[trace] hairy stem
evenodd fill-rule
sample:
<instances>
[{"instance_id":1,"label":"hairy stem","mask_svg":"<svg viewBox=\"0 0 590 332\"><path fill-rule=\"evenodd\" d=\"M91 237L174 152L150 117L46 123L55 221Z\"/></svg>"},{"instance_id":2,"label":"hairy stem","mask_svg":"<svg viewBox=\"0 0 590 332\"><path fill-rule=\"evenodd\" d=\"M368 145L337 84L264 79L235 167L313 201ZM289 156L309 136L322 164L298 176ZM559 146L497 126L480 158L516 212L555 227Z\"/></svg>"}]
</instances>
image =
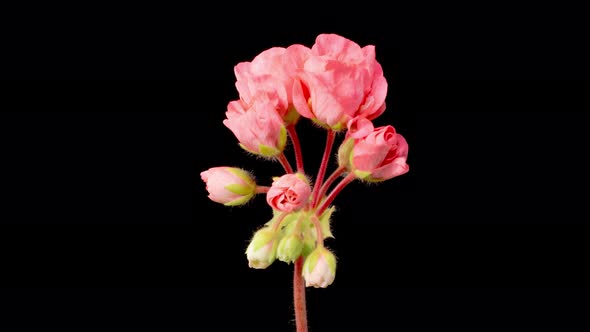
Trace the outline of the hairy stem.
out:
<instances>
[{"instance_id":1,"label":"hairy stem","mask_svg":"<svg viewBox=\"0 0 590 332\"><path fill-rule=\"evenodd\" d=\"M297 133L294 124L291 124L286 127L289 134L291 140L293 144L295 155L297 171L300 173L304 174L304 170L303 159L300 141Z\"/></svg>"},{"instance_id":2,"label":"hairy stem","mask_svg":"<svg viewBox=\"0 0 590 332\"><path fill-rule=\"evenodd\" d=\"M293 170L288 160L284 154L285 153L280 153L277 158L278 158L279 163L280 162L284 169L286 173L293 173Z\"/></svg>"},{"instance_id":3,"label":"hairy stem","mask_svg":"<svg viewBox=\"0 0 590 332\"><path fill-rule=\"evenodd\" d=\"M321 202L322 197L326 194L329 188L333 183L341 175L346 171L346 167L339 167L328 177L322 186L320 190L318 204Z\"/></svg>"},{"instance_id":4,"label":"hairy stem","mask_svg":"<svg viewBox=\"0 0 590 332\"><path fill-rule=\"evenodd\" d=\"M257 186L256 189L256 193L267 193L269 191L270 187L268 186Z\"/></svg>"},{"instance_id":5,"label":"hairy stem","mask_svg":"<svg viewBox=\"0 0 590 332\"><path fill-rule=\"evenodd\" d=\"M342 190L345 187L355 179L355 175L351 172L343 179L338 184L331 192L326 199L322 204L316 211L316 216L321 216L323 212L327 209L336 197Z\"/></svg>"},{"instance_id":6,"label":"hairy stem","mask_svg":"<svg viewBox=\"0 0 590 332\"><path fill-rule=\"evenodd\" d=\"M296 332L308 332L307 313L306 308L305 287L304 280L302 276L303 264L303 256L300 256L295 262L293 278L293 284L294 304L296 327Z\"/></svg>"},{"instance_id":7,"label":"hairy stem","mask_svg":"<svg viewBox=\"0 0 590 332\"><path fill-rule=\"evenodd\" d=\"M312 194L312 207L315 207L318 203L320 191L326 171L331 152L332 148L335 138L335 133L332 129L328 129L326 144L323 156L320 167L314 186Z\"/></svg>"}]
</instances>

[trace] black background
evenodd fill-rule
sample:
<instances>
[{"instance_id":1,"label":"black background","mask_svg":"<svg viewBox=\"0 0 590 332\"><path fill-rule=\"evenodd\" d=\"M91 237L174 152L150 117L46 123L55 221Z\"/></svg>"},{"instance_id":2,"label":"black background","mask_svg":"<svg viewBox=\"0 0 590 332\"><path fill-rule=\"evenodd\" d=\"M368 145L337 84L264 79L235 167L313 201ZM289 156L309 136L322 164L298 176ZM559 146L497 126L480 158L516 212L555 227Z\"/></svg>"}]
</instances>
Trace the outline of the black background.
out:
<instances>
[{"instance_id":1,"label":"black background","mask_svg":"<svg viewBox=\"0 0 590 332\"><path fill-rule=\"evenodd\" d=\"M249 7L220 11L197 7L57 8L58 15L46 15L45 8L26 9L24 19L9 25L4 41L7 58L2 64L2 114L0 118L3 199L0 235L2 331L58 328L63 331L118 330L189 331L229 330L294 331L291 286L292 267L278 261L265 271L248 269L244 251L254 230L269 219L270 212L261 196L245 207L227 208L209 201L198 173L216 165L238 166L253 171L263 185L281 173L280 165L253 158L241 151L230 131L222 125L227 103L237 98L232 67L271 47L300 43L310 47L319 33L336 32L362 45L374 44L389 84L386 113L375 121L377 125L393 124L410 142L410 173L378 185L351 184L337 199L333 238L326 243L339 257L336 282L328 288L307 290L311 331L333 331L343 329L413 331L452 329L457 331L586 330L588 302L588 228L585 156L587 152L588 66L582 40L584 28L575 8L455 7L383 10L376 6L340 13L315 7L265 13ZM305 122L299 125L307 171L315 174L323 149L324 133Z\"/></svg>"}]
</instances>

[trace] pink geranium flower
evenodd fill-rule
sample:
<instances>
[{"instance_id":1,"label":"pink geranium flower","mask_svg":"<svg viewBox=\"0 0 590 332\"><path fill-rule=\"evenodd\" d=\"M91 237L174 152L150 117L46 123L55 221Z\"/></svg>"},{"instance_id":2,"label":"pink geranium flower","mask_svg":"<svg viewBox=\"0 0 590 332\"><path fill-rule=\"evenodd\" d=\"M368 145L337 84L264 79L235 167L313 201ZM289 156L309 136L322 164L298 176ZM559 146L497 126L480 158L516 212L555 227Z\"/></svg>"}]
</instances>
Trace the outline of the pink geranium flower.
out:
<instances>
[{"instance_id":1,"label":"pink geranium flower","mask_svg":"<svg viewBox=\"0 0 590 332\"><path fill-rule=\"evenodd\" d=\"M246 105L250 105L254 103L256 99L262 97L268 99L280 116L288 122L292 121L293 114L290 114L290 107L292 104L292 97L293 85L298 74L302 70L304 62L308 57L311 50L303 45L293 45L286 48L278 47L274 47L262 52L258 55L250 62L242 62L235 66L234 71L237 80L235 84L241 99Z\"/></svg>"},{"instance_id":2,"label":"pink geranium flower","mask_svg":"<svg viewBox=\"0 0 590 332\"><path fill-rule=\"evenodd\" d=\"M343 129L350 120L356 117L361 117L371 120L382 114L385 109L385 99L387 92L387 82L383 75L382 67L375 59L375 47L371 45L362 48L354 42L335 34L320 34L311 49L311 54L306 60L299 80L293 87L293 97L294 105L299 113L303 116L311 119L322 125L337 130Z\"/></svg>"}]
</instances>

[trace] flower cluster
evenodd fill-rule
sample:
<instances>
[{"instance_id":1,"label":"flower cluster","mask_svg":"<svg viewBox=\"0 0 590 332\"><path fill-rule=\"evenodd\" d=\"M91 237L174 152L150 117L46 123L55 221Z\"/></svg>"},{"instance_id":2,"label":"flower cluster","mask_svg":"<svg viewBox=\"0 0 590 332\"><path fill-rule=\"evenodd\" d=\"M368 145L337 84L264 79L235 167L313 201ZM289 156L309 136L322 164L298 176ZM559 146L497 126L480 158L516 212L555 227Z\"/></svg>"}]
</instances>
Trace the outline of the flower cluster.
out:
<instances>
[{"instance_id":1,"label":"flower cluster","mask_svg":"<svg viewBox=\"0 0 590 332\"><path fill-rule=\"evenodd\" d=\"M307 286L326 287L334 281L336 269L336 259L333 253L324 246L324 239L331 237L330 220L334 208L331 204L343 188L355 179L371 182L384 181L408 172L408 143L391 125L375 127L372 121L384 112L388 86L381 66L376 59L374 45L361 47L354 42L336 34L320 34L311 48L301 45L293 45L286 48L276 47L263 51L250 62L242 62L235 66L236 86L240 99L229 102L223 124L232 131L243 149L258 156L280 162L286 174L273 178L270 186L259 186L251 174L243 169L231 167L215 167L201 173L211 200L230 206L242 205L258 194L266 194L266 201L273 211L273 218L256 231L246 251L249 267L263 269L277 260L302 264L301 273ZM315 179L305 172L296 126L302 118L306 118L327 131L325 152ZM337 134L344 134L338 150L338 166L326 179L326 172ZM296 163L295 171L284 153L289 137L292 144Z\"/></svg>"}]
</instances>

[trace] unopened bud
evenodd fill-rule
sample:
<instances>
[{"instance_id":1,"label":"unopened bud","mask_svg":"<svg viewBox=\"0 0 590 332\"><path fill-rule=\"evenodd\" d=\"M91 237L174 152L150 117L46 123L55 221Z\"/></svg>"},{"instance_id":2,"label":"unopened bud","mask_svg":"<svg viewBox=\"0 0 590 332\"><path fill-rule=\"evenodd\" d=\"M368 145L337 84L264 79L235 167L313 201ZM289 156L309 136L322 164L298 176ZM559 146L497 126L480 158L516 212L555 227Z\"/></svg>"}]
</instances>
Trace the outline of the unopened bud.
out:
<instances>
[{"instance_id":1,"label":"unopened bud","mask_svg":"<svg viewBox=\"0 0 590 332\"><path fill-rule=\"evenodd\" d=\"M271 265L276 258L277 246L276 232L268 228L262 228L255 233L246 251L247 258L249 262L249 267L259 269L264 269Z\"/></svg>"}]
</instances>

